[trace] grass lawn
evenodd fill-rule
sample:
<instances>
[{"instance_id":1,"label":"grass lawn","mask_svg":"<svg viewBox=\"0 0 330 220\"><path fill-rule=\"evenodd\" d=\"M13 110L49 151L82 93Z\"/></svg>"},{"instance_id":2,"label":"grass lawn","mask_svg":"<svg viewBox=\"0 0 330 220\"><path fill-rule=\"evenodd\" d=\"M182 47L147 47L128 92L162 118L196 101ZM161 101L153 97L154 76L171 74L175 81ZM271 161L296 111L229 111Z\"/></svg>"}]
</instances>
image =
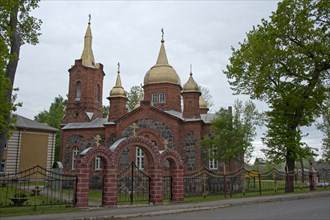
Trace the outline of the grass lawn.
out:
<instances>
[{"instance_id":1,"label":"grass lawn","mask_svg":"<svg viewBox=\"0 0 330 220\"><path fill-rule=\"evenodd\" d=\"M55 213L78 212L82 210L68 205L54 205L50 206L50 205L45 206L41 205L35 205L31 202L29 206L20 206L0 207L0 216L13 216L34 215ZM249 192L244 195L242 193L238 194L230 195L228 194L226 199L223 195L206 196L206 197L201 196L189 197L185 197L184 202L189 203L207 201L211 201L229 199L252 197L256 197L260 196L258 192ZM90 190L89 197L90 201L94 200L95 201L101 201L102 195L102 190ZM261 196L265 196L285 194L284 190L278 190L277 192L271 191L263 191ZM296 189L294 193L300 194L298 193L304 193L309 192L308 188ZM317 191L330 191L330 188L319 187ZM119 205L126 205L131 204L128 202L119 202ZM144 204L147 202L134 202L134 204ZM168 200L164 200L164 203L169 202Z\"/></svg>"}]
</instances>

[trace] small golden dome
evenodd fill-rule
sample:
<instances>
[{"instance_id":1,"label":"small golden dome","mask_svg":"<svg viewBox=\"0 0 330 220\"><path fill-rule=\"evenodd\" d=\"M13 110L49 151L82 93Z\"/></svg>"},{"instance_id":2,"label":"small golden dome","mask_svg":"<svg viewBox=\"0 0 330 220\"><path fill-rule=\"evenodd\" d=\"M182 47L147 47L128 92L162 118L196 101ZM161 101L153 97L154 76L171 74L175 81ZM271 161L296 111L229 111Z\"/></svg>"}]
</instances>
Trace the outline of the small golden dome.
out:
<instances>
[{"instance_id":1,"label":"small golden dome","mask_svg":"<svg viewBox=\"0 0 330 220\"><path fill-rule=\"evenodd\" d=\"M208 107L207 103L203 97L201 95L199 98L199 108L206 109L208 109Z\"/></svg>"},{"instance_id":2,"label":"small golden dome","mask_svg":"<svg viewBox=\"0 0 330 220\"><path fill-rule=\"evenodd\" d=\"M122 87L120 75L120 65L118 62L118 70L117 75L116 84L110 92L110 97L125 97L126 99L126 93L123 87Z\"/></svg>"},{"instance_id":3,"label":"small golden dome","mask_svg":"<svg viewBox=\"0 0 330 220\"><path fill-rule=\"evenodd\" d=\"M161 83L168 83L177 84L181 86L181 82L179 77L175 70L174 69L168 62L164 45L164 40L162 35L161 46L160 50L156 64L147 72L144 78L144 85L150 84Z\"/></svg>"},{"instance_id":4,"label":"small golden dome","mask_svg":"<svg viewBox=\"0 0 330 220\"><path fill-rule=\"evenodd\" d=\"M192 76L192 73L190 73L190 76L187 82L183 87L183 91L181 92L200 92L198 85L194 80Z\"/></svg>"}]
</instances>

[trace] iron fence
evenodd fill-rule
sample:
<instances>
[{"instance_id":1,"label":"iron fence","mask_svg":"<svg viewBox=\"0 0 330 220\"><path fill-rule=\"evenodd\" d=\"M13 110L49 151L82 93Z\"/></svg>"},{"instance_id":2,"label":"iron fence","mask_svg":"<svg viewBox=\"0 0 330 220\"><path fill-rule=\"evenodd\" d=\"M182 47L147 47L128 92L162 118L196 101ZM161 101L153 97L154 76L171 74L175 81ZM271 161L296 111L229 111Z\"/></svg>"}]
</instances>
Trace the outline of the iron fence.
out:
<instances>
[{"instance_id":1,"label":"iron fence","mask_svg":"<svg viewBox=\"0 0 330 220\"><path fill-rule=\"evenodd\" d=\"M118 193L117 191L118 204L122 204L129 203L131 204L136 203L149 203L150 201L150 177L142 171L136 166L134 162L132 162L125 170L118 175Z\"/></svg>"},{"instance_id":2,"label":"iron fence","mask_svg":"<svg viewBox=\"0 0 330 220\"><path fill-rule=\"evenodd\" d=\"M293 179L293 183L296 190L302 190L305 188L309 188L309 178L308 180L309 172L298 170L293 173L288 173L280 171L275 168L265 173L260 173L256 171L249 171L243 168L242 168L234 172L226 174L217 173L203 168L201 171L185 175L184 180L184 184L185 188L184 193L184 197L191 197L217 195L231 196L235 194L258 193L261 195L264 192L272 192L276 193L281 190L286 190L286 178L289 176L294 177L289 179ZM320 170L317 172L318 180L318 187L330 187L330 170Z\"/></svg>"},{"instance_id":3,"label":"iron fence","mask_svg":"<svg viewBox=\"0 0 330 220\"><path fill-rule=\"evenodd\" d=\"M45 169L38 165L34 167L18 173L7 174L0 176L0 207L30 205L34 206L47 205L74 205L74 195L76 183L76 176L72 175L64 174Z\"/></svg>"}]
</instances>

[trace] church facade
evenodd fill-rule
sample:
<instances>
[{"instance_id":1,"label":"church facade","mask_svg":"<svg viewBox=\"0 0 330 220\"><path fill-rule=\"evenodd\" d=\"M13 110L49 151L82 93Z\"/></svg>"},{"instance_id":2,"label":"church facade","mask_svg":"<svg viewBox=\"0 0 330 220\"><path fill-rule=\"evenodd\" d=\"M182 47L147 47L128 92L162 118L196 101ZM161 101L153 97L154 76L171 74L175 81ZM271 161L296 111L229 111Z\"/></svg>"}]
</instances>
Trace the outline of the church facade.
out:
<instances>
[{"instance_id":1,"label":"church facade","mask_svg":"<svg viewBox=\"0 0 330 220\"><path fill-rule=\"evenodd\" d=\"M95 62L92 47L92 35L90 23L88 24L84 40L84 47L81 58L76 60L74 64L69 70L69 81L68 102L65 116L63 120L61 154L61 160L66 171L74 171L78 155L87 148L106 147L110 149L118 140L134 136L140 136L149 140L160 152L169 149L178 152L183 162L185 173L193 172L205 168L219 172L223 172L223 164L215 160L206 159L208 154L201 148L199 143L202 138L210 133L210 125L216 115L208 112L207 102L201 97L201 92L191 73L187 82L182 85L179 76L173 67L169 64L165 48L165 42L162 36L158 57L155 65L150 68L144 76L144 83L143 87L144 93L135 109L129 112L126 107L127 95L121 83L119 63L116 81L108 96L110 106L108 118L103 118L103 79L105 75L103 65ZM133 161L138 168L148 173L149 162L148 155L137 145L133 147L123 151L120 157L118 167L124 168ZM101 158L95 157L90 165L95 172L101 171L104 163ZM234 161L225 167L229 172L242 167L238 161Z\"/></svg>"}]
</instances>

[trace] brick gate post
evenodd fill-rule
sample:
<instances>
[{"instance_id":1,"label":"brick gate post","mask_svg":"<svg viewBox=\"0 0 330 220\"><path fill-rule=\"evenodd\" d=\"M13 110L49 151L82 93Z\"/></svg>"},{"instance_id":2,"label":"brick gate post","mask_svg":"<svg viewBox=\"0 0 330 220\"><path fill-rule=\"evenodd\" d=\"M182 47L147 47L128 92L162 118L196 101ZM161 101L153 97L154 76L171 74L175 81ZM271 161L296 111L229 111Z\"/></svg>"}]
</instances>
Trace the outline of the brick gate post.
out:
<instances>
[{"instance_id":1,"label":"brick gate post","mask_svg":"<svg viewBox=\"0 0 330 220\"><path fill-rule=\"evenodd\" d=\"M104 175L104 180L103 195L102 206L113 206L117 204L117 178L116 169L114 168L109 168Z\"/></svg>"},{"instance_id":2,"label":"brick gate post","mask_svg":"<svg viewBox=\"0 0 330 220\"><path fill-rule=\"evenodd\" d=\"M172 168L170 172L171 172L172 182L172 201L183 201L184 199L184 172L183 168Z\"/></svg>"},{"instance_id":3,"label":"brick gate post","mask_svg":"<svg viewBox=\"0 0 330 220\"><path fill-rule=\"evenodd\" d=\"M150 173L150 202L155 204L160 203L163 201L163 183L162 168L161 170L158 166L157 168L151 168Z\"/></svg>"},{"instance_id":4,"label":"brick gate post","mask_svg":"<svg viewBox=\"0 0 330 220\"><path fill-rule=\"evenodd\" d=\"M317 189L317 173L313 167L311 163L309 170L309 181L310 191L316 191Z\"/></svg>"},{"instance_id":5,"label":"brick gate post","mask_svg":"<svg viewBox=\"0 0 330 220\"><path fill-rule=\"evenodd\" d=\"M85 165L87 164L80 164L81 161L77 161L77 165L76 172L77 178L76 197L76 207L80 207L78 208L84 207L88 207L88 203L89 197L88 199L89 187L89 168Z\"/></svg>"}]
</instances>

